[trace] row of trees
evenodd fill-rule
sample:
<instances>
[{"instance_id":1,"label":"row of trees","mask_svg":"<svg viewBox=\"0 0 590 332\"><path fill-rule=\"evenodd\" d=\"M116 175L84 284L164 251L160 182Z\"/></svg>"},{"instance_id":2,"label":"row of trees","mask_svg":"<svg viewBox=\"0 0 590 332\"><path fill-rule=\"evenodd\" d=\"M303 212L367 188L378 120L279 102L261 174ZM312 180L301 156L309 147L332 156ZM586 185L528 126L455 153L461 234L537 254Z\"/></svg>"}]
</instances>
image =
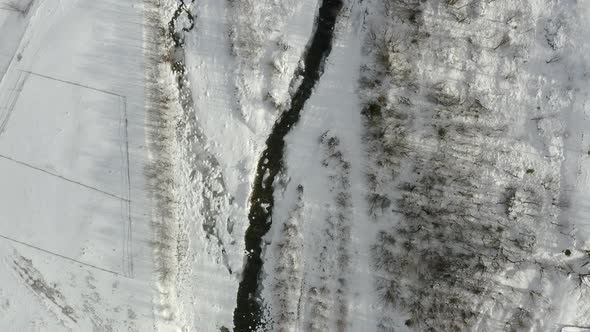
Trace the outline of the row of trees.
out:
<instances>
[{"instance_id":1,"label":"row of trees","mask_svg":"<svg viewBox=\"0 0 590 332\"><path fill-rule=\"evenodd\" d=\"M226 191L219 165L213 154L207 150L206 138L200 129L196 119L191 90L186 83L188 79L183 56L185 34L195 26L189 6L183 2L176 3L177 7L164 6L160 0L149 0L146 4L146 49L146 98L147 112L146 127L150 156L150 161L145 170L149 191L155 206L152 212L152 227L154 231L153 246L161 299L160 314L170 320L175 320L178 309L175 305L178 295L176 291L177 285L186 282L187 274L183 268L186 259L190 254L188 234L201 234L214 245L203 245L211 256L219 260L227 269L229 274L233 273L226 250L235 244L232 234L234 225L230 213L231 197ZM178 21L185 13L190 19L190 25L177 27ZM164 22L164 17L170 17L170 22Z\"/></svg>"},{"instance_id":2,"label":"row of trees","mask_svg":"<svg viewBox=\"0 0 590 332\"><path fill-rule=\"evenodd\" d=\"M268 308L270 326L273 330L288 331L302 327L310 331L327 331L335 328L340 331L346 330L350 323L349 312L350 300L349 279L351 255L351 228L353 219L350 173L350 164L340 146L340 139L329 131L319 137L320 152L322 150L321 172L327 175L329 194L326 201L315 201L324 207L323 211L315 216L323 219L315 221L306 219L303 186L297 186L296 201L285 219L280 225L280 229L275 237L267 254L273 257L269 265L273 272L270 282L271 289L269 293L273 298L272 307ZM276 184L285 191L293 187L279 180ZM304 244L303 233L308 234L310 228L314 230ZM308 257L306 253L311 253L313 259L304 262L303 257Z\"/></svg>"}]
</instances>

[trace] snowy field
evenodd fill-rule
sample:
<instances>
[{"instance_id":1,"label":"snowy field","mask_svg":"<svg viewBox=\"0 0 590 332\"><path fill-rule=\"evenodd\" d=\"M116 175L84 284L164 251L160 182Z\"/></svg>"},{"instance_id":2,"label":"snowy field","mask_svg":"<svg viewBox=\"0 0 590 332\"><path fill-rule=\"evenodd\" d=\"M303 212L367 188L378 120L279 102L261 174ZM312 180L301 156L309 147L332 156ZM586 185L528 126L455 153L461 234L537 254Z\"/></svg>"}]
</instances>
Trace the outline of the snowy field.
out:
<instances>
[{"instance_id":1,"label":"snowy field","mask_svg":"<svg viewBox=\"0 0 590 332\"><path fill-rule=\"evenodd\" d=\"M108 1L23 1L0 1L0 243L1 249L0 330L7 331L137 331L153 329L154 321L153 299L155 294L151 253L150 209L145 191L143 170L146 159L144 125L144 94L143 17L141 1L128 2Z\"/></svg>"},{"instance_id":2,"label":"snowy field","mask_svg":"<svg viewBox=\"0 0 590 332\"><path fill-rule=\"evenodd\" d=\"M580 0L197 0L0 0L0 331L541 331L574 332L590 331L590 61L590 3Z\"/></svg>"}]
</instances>

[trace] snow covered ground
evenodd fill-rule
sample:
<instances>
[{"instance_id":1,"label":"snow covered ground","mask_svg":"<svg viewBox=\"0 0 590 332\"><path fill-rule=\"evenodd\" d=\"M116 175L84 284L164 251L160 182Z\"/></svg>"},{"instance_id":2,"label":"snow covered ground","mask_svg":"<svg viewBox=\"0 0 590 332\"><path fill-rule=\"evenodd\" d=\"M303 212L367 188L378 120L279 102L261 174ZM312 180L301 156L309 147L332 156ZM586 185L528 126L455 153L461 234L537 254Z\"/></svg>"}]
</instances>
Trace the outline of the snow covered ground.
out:
<instances>
[{"instance_id":1,"label":"snow covered ground","mask_svg":"<svg viewBox=\"0 0 590 332\"><path fill-rule=\"evenodd\" d=\"M588 325L585 278L587 271L584 165L589 151L584 139L586 95L584 91L587 5L565 1L534 2L476 1L391 1L349 1L340 13L333 46L325 70L293 129L286 137L284 168L276 179L271 230L264 236L259 295L267 330L470 330L547 330ZM281 79L292 95L298 86L290 65L303 55L278 56L274 48L305 37L284 38L293 28L274 15L285 10L282 2L233 2L226 4L200 1L192 6L198 25L190 32L185 55L198 119L228 189L234 181L242 188L249 188L255 163L278 111L284 108L290 97L280 94ZM207 302L223 318L220 325L231 326L231 299L206 294ZM244 217L249 207L247 190L237 190L233 209ZM247 225L238 221L232 231L236 249L242 248L241 238ZM234 291L239 278L220 269L219 276L229 277L227 287ZM303 1L307 13L319 5L314 1ZM218 31L221 16L230 40ZM207 309L187 310L192 318ZM436 251L448 255L436 263ZM310 40L312 31L297 30ZM195 256L204 244L194 243ZM499 234L487 234L494 227ZM211 30L220 34L211 39Z\"/></svg>"},{"instance_id":2,"label":"snow covered ground","mask_svg":"<svg viewBox=\"0 0 590 332\"><path fill-rule=\"evenodd\" d=\"M590 70L590 2L570 0L142 0L124 1L104 0L0 0L0 330L36 331L590 331L590 115L587 83ZM331 49L313 40L318 36L331 36ZM259 240L261 250L244 251Z\"/></svg>"},{"instance_id":3,"label":"snow covered ground","mask_svg":"<svg viewBox=\"0 0 590 332\"><path fill-rule=\"evenodd\" d=\"M0 251L2 268L0 274L0 329L4 331L136 331L153 329L155 319L152 301L155 297L151 249L150 208L145 189L144 168L147 158L144 129L144 91L143 16L141 1L23 1L0 1L0 124Z\"/></svg>"}]
</instances>

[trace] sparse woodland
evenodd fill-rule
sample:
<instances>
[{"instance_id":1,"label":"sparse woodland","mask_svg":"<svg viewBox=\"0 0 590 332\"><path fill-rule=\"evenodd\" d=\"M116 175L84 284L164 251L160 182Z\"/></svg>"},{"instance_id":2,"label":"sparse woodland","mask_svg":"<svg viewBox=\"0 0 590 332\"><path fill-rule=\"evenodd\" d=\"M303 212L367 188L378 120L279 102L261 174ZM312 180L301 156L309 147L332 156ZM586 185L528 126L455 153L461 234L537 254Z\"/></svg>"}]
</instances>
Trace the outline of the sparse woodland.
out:
<instances>
[{"instance_id":1,"label":"sparse woodland","mask_svg":"<svg viewBox=\"0 0 590 332\"><path fill-rule=\"evenodd\" d=\"M361 87L366 142L371 163L367 171L369 215L382 226L372 250L376 288L384 309L379 325L381 331L394 331L399 324L391 313L405 317L405 326L415 331L442 331L489 330L520 331L549 328L538 324L539 318L553 314L557 302L550 283L585 277L578 263L567 263L572 252L562 245L572 241L567 222L560 217L567 208L568 195L560 183L561 156L536 149L522 137L518 126L537 116L549 122L542 114L560 111L569 101L566 91L538 97L528 92L526 65L532 48L537 47L534 18L527 14L528 1L437 1L383 0L383 17L374 23L366 39L365 51L369 61L362 70ZM547 123L534 129L548 151L561 151L559 125ZM548 21L547 45L554 50L562 40L554 21ZM565 103L550 110L539 110L543 98L556 98ZM528 287L520 288L512 282L516 277L528 281ZM539 95L546 93L547 86L539 86ZM577 253L588 261L588 252Z\"/></svg>"}]
</instances>

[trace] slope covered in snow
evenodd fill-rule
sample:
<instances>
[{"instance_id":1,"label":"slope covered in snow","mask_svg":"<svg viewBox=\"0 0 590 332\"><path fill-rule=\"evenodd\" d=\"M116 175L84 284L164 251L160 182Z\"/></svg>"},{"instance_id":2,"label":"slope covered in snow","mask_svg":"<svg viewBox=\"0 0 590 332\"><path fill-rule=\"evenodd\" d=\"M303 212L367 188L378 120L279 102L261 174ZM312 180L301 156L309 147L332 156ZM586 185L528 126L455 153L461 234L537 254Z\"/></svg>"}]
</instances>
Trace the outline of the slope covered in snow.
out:
<instances>
[{"instance_id":1,"label":"slope covered in snow","mask_svg":"<svg viewBox=\"0 0 590 332\"><path fill-rule=\"evenodd\" d=\"M42 331L582 331L590 329L590 205L590 149L588 96L590 3L573 0L183 0L92 1L0 0L0 330Z\"/></svg>"}]
</instances>

